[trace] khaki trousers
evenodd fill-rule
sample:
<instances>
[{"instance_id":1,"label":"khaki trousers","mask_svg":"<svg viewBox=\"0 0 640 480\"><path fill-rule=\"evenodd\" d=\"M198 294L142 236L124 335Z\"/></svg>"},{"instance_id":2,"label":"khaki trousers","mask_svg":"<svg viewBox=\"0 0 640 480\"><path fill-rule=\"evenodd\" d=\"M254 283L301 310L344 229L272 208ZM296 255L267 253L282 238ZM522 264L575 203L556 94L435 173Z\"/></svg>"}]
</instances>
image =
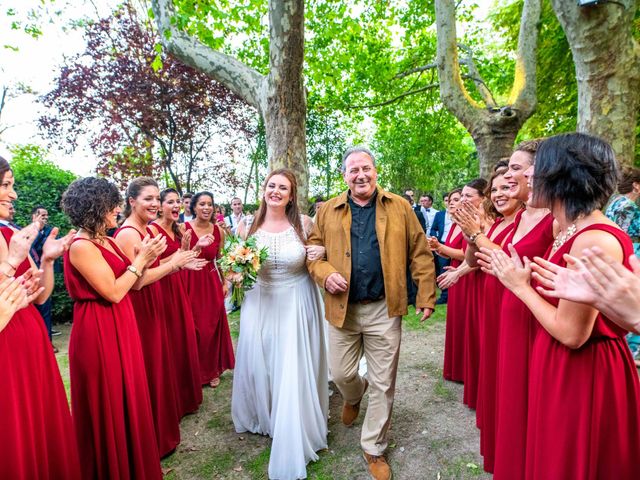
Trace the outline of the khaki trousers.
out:
<instances>
[{"instance_id":1,"label":"khaki trousers","mask_svg":"<svg viewBox=\"0 0 640 480\"><path fill-rule=\"evenodd\" d=\"M339 328L329 325L329 359L333 380L346 403L353 405L360 401L364 393L364 380L358 373L359 358L364 354L367 362L367 380L369 384L369 400L361 434L361 445L363 450L370 455L382 455L388 446L387 434L391 419L401 338L401 317L388 317L385 299L367 304L349 304L343 328Z\"/></svg>"}]
</instances>

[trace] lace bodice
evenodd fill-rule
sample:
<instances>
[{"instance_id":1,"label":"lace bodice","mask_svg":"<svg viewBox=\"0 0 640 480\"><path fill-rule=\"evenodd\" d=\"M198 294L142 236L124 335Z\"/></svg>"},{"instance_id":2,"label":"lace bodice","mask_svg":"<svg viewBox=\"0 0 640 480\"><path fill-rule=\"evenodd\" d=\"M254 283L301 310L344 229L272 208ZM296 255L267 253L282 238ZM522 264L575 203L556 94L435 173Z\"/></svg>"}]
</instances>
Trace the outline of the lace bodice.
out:
<instances>
[{"instance_id":1,"label":"lace bodice","mask_svg":"<svg viewBox=\"0 0 640 480\"><path fill-rule=\"evenodd\" d=\"M265 286L272 285L277 286L295 283L302 276L307 274L306 263L305 265L306 252L302 243L298 237L292 226L283 232L275 233L267 232L259 228L255 234L259 247L267 247L269 254L260 271L258 277L258 283Z\"/></svg>"}]
</instances>

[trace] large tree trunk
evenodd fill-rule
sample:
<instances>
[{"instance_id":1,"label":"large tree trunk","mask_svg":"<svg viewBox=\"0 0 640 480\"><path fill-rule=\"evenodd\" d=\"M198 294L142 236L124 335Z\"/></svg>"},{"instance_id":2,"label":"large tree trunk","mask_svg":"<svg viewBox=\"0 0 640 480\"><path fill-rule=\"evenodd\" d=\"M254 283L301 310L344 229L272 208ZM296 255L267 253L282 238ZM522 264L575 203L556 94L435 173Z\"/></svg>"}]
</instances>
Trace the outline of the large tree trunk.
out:
<instances>
[{"instance_id":1,"label":"large tree trunk","mask_svg":"<svg viewBox=\"0 0 640 480\"><path fill-rule=\"evenodd\" d=\"M308 187L308 172L306 154L306 136L305 131L306 109L306 99L302 72L304 56L304 15L303 0L270 0L269 5L270 45L270 71L266 79L267 84L265 104L262 108L262 115L265 122L265 129L267 149L271 169L286 167L292 170L298 180L298 204L306 210Z\"/></svg>"},{"instance_id":2,"label":"large tree trunk","mask_svg":"<svg viewBox=\"0 0 640 480\"><path fill-rule=\"evenodd\" d=\"M298 203L306 211L308 191L308 173L306 155L305 121L306 117L306 99L302 73L304 50L304 0L269 0L270 68L268 75L263 75L234 58L211 49L197 40L172 26L173 7L171 0L152 0L153 12L165 46L172 54L187 64L204 72L231 90L249 104L257 109L265 123L268 159L271 170L283 167L291 169L298 179Z\"/></svg>"},{"instance_id":3,"label":"large tree trunk","mask_svg":"<svg viewBox=\"0 0 640 480\"><path fill-rule=\"evenodd\" d=\"M553 7L568 40L575 64L578 92L578 131L596 135L610 142L621 164L632 165L634 161L638 110L640 103L640 45L633 38L634 18L638 5L637 0L623 0L580 8L575 1L552 0Z\"/></svg>"},{"instance_id":4,"label":"large tree trunk","mask_svg":"<svg viewBox=\"0 0 640 480\"><path fill-rule=\"evenodd\" d=\"M480 166L480 175L488 179L496 162L510 156L516 136L523 124L535 112L536 102L536 69L537 25L540 15L540 0L525 0L520 28L515 76L511 93L506 105L497 105L486 88L479 88L485 104L474 101L466 89L461 76L456 33L455 0L435 0L438 46L437 47L437 60L441 98L444 104L458 119L470 133L476 145ZM474 78L479 75L473 64L473 60L470 55L465 61Z\"/></svg>"}]
</instances>

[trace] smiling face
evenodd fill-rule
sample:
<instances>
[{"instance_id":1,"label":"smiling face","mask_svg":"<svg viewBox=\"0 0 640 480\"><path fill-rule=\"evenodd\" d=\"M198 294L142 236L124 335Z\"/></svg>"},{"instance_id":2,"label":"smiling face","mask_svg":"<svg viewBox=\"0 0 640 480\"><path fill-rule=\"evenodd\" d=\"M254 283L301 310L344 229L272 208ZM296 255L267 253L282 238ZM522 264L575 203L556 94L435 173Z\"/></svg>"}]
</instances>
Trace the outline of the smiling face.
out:
<instances>
[{"instance_id":1,"label":"smiling face","mask_svg":"<svg viewBox=\"0 0 640 480\"><path fill-rule=\"evenodd\" d=\"M433 201L427 196L422 196L420 199L420 205L425 208L431 208L433 203Z\"/></svg>"},{"instance_id":2,"label":"smiling face","mask_svg":"<svg viewBox=\"0 0 640 480\"><path fill-rule=\"evenodd\" d=\"M14 177L12 171L10 170L5 173L0 182L0 219L11 219L12 202L17 199L17 195L14 189Z\"/></svg>"},{"instance_id":3,"label":"smiling face","mask_svg":"<svg viewBox=\"0 0 640 480\"><path fill-rule=\"evenodd\" d=\"M363 152L354 152L348 156L345 162L345 171L343 175L345 181L349 187L351 194L354 199L366 202L371 198L376 190L377 172L372 160L370 156Z\"/></svg>"},{"instance_id":4,"label":"smiling face","mask_svg":"<svg viewBox=\"0 0 640 480\"><path fill-rule=\"evenodd\" d=\"M193 197L184 197L182 200L182 206L183 204L185 214L189 215L191 214L190 210L190 206L192 198Z\"/></svg>"},{"instance_id":5,"label":"smiling face","mask_svg":"<svg viewBox=\"0 0 640 480\"><path fill-rule=\"evenodd\" d=\"M170 219L177 222L179 218L181 203L180 199L177 193L170 192L165 195L164 200L161 205L162 217L166 219Z\"/></svg>"},{"instance_id":6,"label":"smiling face","mask_svg":"<svg viewBox=\"0 0 640 480\"><path fill-rule=\"evenodd\" d=\"M198 197L197 202L194 208L196 218L202 220L211 222L214 211L214 202L212 197L208 195L204 194Z\"/></svg>"},{"instance_id":7,"label":"smiling face","mask_svg":"<svg viewBox=\"0 0 640 480\"><path fill-rule=\"evenodd\" d=\"M515 151L510 158L507 172L505 172L504 177L508 182L510 186L510 195L515 198L526 203L529 195L529 189L527 186L527 179L524 174L533 162L533 156L529 153L521 151Z\"/></svg>"},{"instance_id":8,"label":"smiling face","mask_svg":"<svg viewBox=\"0 0 640 480\"><path fill-rule=\"evenodd\" d=\"M510 185L507 179L505 179L503 175L501 175L493 179L491 190L491 201L498 212L504 216L510 216L518 207L520 201L510 195Z\"/></svg>"},{"instance_id":9,"label":"smiling face","mask_svg":"<svg viewBox=\"0 0 640 480\"><path fill-rule=\"evenodd\" d=\"M266 184L264 197L267 207L276 208L286 208L291 198L291 183L288 178L283 175L277 174L269 178Z\"/></svg>"},{"instance_id":10,"label":"smiling face","mask_svg":"<svg viewBox=\"0 0 640 480\"><path fill-rule=\"evenodd\" d=\"M131 206L132 212L147 223L156 219L157 217L160 206L160 195L159 190L157 187L149 185L142 188L139 194L136 198L129 198L129 202Z\"/></svg>"}]
</instances>

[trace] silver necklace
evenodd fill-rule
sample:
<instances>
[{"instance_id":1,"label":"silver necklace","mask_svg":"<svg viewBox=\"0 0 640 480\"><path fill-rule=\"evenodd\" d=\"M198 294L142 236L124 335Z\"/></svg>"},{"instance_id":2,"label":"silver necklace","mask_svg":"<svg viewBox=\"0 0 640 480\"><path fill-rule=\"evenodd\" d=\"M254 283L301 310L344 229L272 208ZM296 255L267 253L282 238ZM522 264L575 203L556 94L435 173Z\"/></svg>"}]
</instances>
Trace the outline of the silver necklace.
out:
<instances>
[{"instance_id":1,"label":"silver necklace","mask_svg":"<svg viewBox=\"0 0 640 480\"><path fill-rule=\"evenodd\" d=\"M576 233L577 229L576 224L572 223L567 229L565 233L561 235L559 234L555 239L553 243L553 249L554 251L561 247L564 243Z\"/></svg>"}]
</instances>

